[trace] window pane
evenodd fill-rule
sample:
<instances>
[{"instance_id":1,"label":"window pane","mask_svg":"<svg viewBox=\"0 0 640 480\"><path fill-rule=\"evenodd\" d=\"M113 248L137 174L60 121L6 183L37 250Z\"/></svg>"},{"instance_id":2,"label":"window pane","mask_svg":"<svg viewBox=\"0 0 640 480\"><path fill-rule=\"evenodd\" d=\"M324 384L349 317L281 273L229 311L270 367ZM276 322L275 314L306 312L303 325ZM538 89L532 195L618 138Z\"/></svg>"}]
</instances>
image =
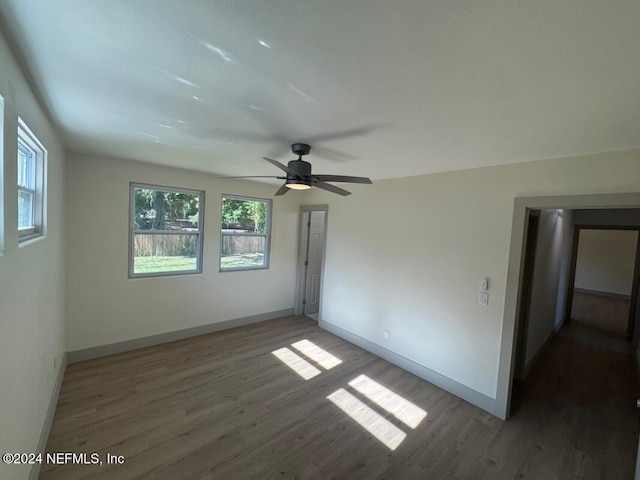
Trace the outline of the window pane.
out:
<instances>
[{"instance_id":1,"label":"window pane","mask_svg":"<svg viewBox=\"0 0 640 480\"><path fill-rule=\"evenodd\" d=\"M22 190L18 190L18 228L34 228L34 193Z\"/></svg>"},{"instance_id":2,"label":"window pane","mask_svg":"<svg viewBox=\"0 0 640 480\"><path fill-rule=\"evenodd\" d=\"M222 240L220 270L267 268L268 264L268 240L271 202L266 200L228 196L223 196L221 231Z\"/></svg>"},{"instance_id":3,"label":"window pane","mask_svg":"<svg viewBox=\"0 0 640 480\"><path fill-rule=\"evenodd\" d=\"M184 271L195 271L199 268L197 264L198 244L198 235L180 234L135 234L134 235L134 257L133 274Z\"/></svg>"},{"instance_id":4,"label":"window pane","mask_svg":"<svg viewBox=\"0 0 640 480\"><path fill-rule=\"evenodd\" d=\"M187 231L198 232L199 204L199 195L141 188L135 188L135 211L134 230Z\"/></svg>"},{"instance_id":5,"label":"window pane","mask_svg":"<svg viewBox=\"0 0 640 480\"><path fill-rule=\"evenodd\" d=\"M227 230L231 232L244 232L266 234L268 226L268 201L238 199L236 198L223 198L222 227L223 233Z\"/></svg>"},{"instance_id":6,"label":"window pane","mask_svg":"<svg viewBox=\"0 0 640 480\"><path fill-rule=\"evenodd\" d=\"M28 241L44 235L43 229L46 217L45 190L47 170L46 163L47 152L42 145L20 118L18 118L17 139L17 173L16 177L18 190L18 234L19 242Z\"/></svg>"},{"instance_id":7,"label":"window pane","mask_svg":"<svg viewBox=\"0 0 640 480\"><path fill-rule=\"evenodd\" d=\"M131 278L138 275L151 276L175 273L197 273L202 271L201 255L202 251L202 219L204 204L204 192L131 184L131 214L130 223L132 244L129 271Z\"/></svg>"},{"instance_id":8,"label":"window pane","mask_svg":"<svg viewBox=\"0 0 640 480\"><path fill-rule=\"evenodd\" d=\"M221 269L236 268L258 268L266 266L265 248L266 240L266 236L248 236L230 235L224 234L225 230L223 230L222 242L221 265Z\"/></svg>"},{"instance_id":9,"label":"window pane","mask_svg":"<svg viewBox=\"0 0 640 480\"><path fill-rule=\"evenodd\" d=\"M35 152L23 143L19 141L18 144L18 185L31 189L35 189Z\"/></svg>"}]
</instances>

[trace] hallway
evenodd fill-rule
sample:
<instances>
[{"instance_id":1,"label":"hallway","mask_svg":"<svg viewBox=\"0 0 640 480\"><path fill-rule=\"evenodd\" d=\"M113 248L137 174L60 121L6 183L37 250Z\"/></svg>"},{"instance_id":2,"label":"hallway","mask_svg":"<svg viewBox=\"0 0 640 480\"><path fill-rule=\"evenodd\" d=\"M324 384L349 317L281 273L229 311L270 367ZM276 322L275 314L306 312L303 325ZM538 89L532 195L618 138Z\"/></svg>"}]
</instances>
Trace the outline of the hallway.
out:
<instances>
[{"instance_id":1,"label":"hallway","mask_svg":"<svg viewBox=\"0 0 640 480\"><path fill-rule=\"evenodd\" d=\"M527 456L536 457L522 463L529 466L529 470L519 472L529 478L597 478L630 479L634 476L635 458L638 441L638 411L635 406L637 391L637 375L632 346L626 337L626 318L629 301L575 293L572 322L562 328L525 381L514 389L514 399L511 420L504 425L530 422L531 432L530 443L537 448L528 449ZM550 476L544 476L546 468Z\"/></svg>"}]
</instances>

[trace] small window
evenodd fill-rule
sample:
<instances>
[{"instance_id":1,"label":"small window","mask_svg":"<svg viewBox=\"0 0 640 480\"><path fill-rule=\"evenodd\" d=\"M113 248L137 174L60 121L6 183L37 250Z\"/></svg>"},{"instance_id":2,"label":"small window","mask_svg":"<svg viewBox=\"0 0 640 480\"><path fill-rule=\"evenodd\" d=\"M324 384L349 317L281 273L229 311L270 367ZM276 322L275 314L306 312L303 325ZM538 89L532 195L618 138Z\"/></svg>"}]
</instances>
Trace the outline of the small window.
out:
<instances>
[{"instance_id":1,"label":"small window","mask_svg":"<svg viewBox=\"0 0 640 480\"><path fill-rule=\"evenodd\" d=\"M17 176L18 198L18 230L20 243L44 235L44 226L45 211L44 192L46 165L46 150L20 118L19 118L17 152Z\"/></svg>"},{"instance_id":2,"label":"small window","mask_svg":"<svg viewBox=\"0 0 640 480\"><path fill-rule=\"evenodd\" d=\"M236 270L265 269L269 267L269 250L271 207L271 200L224 195L222 205L221 248L220 271Z\"/></svg>"},{"instance_id":3,"label":"small window","mask_svg":"<svg viewBox=\"0 0 640 480\"><path fill-rule=\"evenodd\" d=\"M204 192L190 190L139 184L130 184L130 245L129 278L196 273L202 273L202 249Z\"/></svg>"}]
</instances>

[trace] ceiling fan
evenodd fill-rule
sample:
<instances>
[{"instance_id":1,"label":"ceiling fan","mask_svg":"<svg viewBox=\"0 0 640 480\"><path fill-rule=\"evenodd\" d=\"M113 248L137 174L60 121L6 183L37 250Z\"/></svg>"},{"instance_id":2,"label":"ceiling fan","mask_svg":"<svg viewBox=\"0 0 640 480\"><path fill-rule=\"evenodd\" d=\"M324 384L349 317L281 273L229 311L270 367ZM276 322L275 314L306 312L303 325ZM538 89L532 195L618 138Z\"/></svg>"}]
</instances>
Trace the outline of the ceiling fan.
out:
<instances>
[{"instance_id":1,"label":"ceiling fan","mask_svg":"<svg viewBox=\"0 0 640 480\"><path fill-rule=\"evenodd\" d=\"M299 190L305 190L315 187L344 196L350 195L351 192L326 182L338 182L368 184L372 184L372 181L366 177L361 177L337 175L318 175L312 174L312 165L308 162L302 160L302 156L309 154L311 148L308 144L300 143L295 143L291 145L292 152L296 155L298 155L298 159L289 161L286 166L278 161L265 157L262 158L285 172L287 176L258 176L224 177L227 178L275 178L285 180L285 182L274 195L278 196L286 194L290 189Z\"/></svg>"}]
</instances>

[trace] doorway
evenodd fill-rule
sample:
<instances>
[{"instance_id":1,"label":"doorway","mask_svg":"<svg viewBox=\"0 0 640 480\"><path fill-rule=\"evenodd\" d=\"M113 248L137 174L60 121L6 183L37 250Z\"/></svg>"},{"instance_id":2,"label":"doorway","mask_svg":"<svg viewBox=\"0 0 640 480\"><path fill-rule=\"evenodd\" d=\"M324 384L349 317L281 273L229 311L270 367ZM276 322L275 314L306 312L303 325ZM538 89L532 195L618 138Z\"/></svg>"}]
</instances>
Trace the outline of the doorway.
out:
<instances>
[{"instance_id":1,"label":"doorway","mask_svg":"<svg viewBox=\"0 0 640 480\"><path fill-rule=\"evenodd\" d=\"M572 392L554 392L561 402L568 398L589 400L592 412L602 412L601 403L614 407L608 415L621 420L620 428L636 428L635 433L625 438L625 466L631 468L629 462L633 460L631 451L640 453L640 444L637 439L637 411L633 400L637 392L638 380L633 363L640 360L640 351L638 347L640 332L638 291L640 284L640 239L635 250L635 261L631 296L635 301L630 301L628 331L633 333L633 343L624 340L625 350L623 356L617 350L612 354L590 341L594 329L584 328L580 322L570 323L551 345L552 355L544 358L552 359L532 374L543 383L534 386L532 390L554 393L549 384L559 389L573 388ZM525 262L530 210L560 208L572 210L575 215L573 243L567 286L567 313L565 323L570 321L580 228L598 228L640 230L640 193L622 194L611 194L515 198L514 203L511 244L507 282L496 399L494 414L506 420L510 415L513 381L516 373L518 341L519 311L522 304L522 285L526 283ZM583 425L594 424L602 421L595 416L592 420L583 420ZM636 479L640 479L640 455L636 464ZM606 389L593 385L595 379L601 379ZM564 369L554 381L549 380L550 376L559 372L558 366ZM597 358L596 349L608 357L606 361ZM562 418L568 418L575 412L567 411ZM543 413L556 410L546 408ZM567 345L574 350L562 349ZM610 362L625 362L615 365ZM548 400L553 403L553 395ZM575 370L569 371L569 366Z\"/></svg>"},{"instance_id":2,"label":"doorway","mask_svg":"<svg viewBox=\"0 0 640 480\"><path fill-rule=\"evenodd\" d=\"M592 324L593 327L628 336L637 349L637 340L634 336L640 280L640 230L636 227L586 226L576 226L574 233L574 251L572 257L570 276L570 293L567 304L567 319L579 318Z\"/></svg>"},{"instance_id":3,"label":"doorway","mask_svg":"<svg viewBox=\"0 0 640 480\"><path fill-rule=\"evenodd\" d=\"M592 328L596 328L618 336L631 338L634 330L639 277L638 228L588 227L576 226L577 237L575 258L572 262L572 302L567 304L568 317L589 323Z\"/></svg>"},{"instance_id":4,"label":"doorway","mask_svg":"<svg viewBox=\"0 0 640 480\"><path fill-rule=\"evenodd\" d=\"M518 314L522 292L521 285L524 262L529 210L560 209L569 209L577 212L584 210L600 211L609 214L616 209L620 220L617 224L640 227L637 213L640 208L640 192L629 193L530 197L515 197L514 202L512 224L503 319L495 403L493 413L500 418L507 419L510 414L513 381L516 363ZM634 331L634 343L637 350L640 333L639 324L636 320ZM636 303L636 317L640 311ZM572 289L567 289L567 294L571 295ZM576 225L585 224L576 220Z\"/></svg>"},{"instance_id":5,"label":"doorway","mask_svg":"<svg viewBox=\"0 0 640 480\"><path fill-rule=\"evenodd\" d=\"M328 205L319 206L302 206L300 212L300 224L298 266L295 313L309 316L315 320L319 320L319 316L321 304L321 292L323 268L326 240L326 230Z\"/></svg>"}]
</instances>

